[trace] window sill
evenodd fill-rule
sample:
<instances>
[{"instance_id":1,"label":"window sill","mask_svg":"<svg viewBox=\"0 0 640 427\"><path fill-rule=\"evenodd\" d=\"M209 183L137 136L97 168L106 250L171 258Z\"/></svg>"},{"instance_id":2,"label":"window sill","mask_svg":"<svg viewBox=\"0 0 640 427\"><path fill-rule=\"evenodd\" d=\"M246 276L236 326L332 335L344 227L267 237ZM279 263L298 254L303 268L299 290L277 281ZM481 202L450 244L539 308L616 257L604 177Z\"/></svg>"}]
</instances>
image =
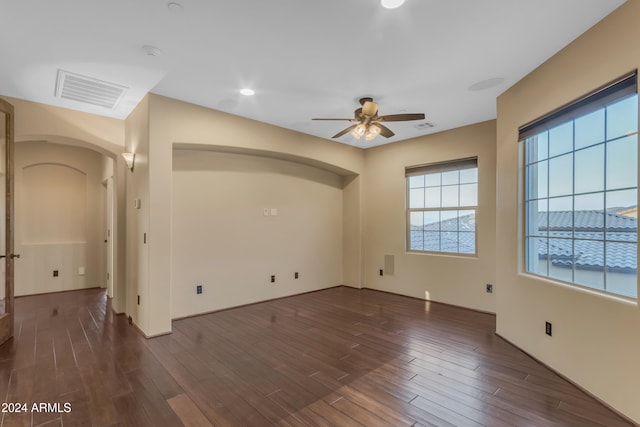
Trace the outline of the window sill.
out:
<instances>
[{"instance_id":1,"label":"window sill","mask_svg":"<svg viewBox=\"0 0 640 427\"><path fill-rule=\"evenodd\" d=\"M405 254L409 255L432 256L452 258L458 258L475 260L479 259L478 254L468 254L445 252L418 251L405 250Z\"/></svg>"},{"instance_id":2,"label":"window sill","mask_svg":"<svg viewBox=\"0 0 640 427\"><path fill-rule=\"evenodd\" d=\"M562 288L580 292L627 305L638 307L638 302L637 298L629 297L612 293L581 285L562 281L558 279L550 278L530 273L520 272L518 276L534 280Z\"/></svg>"}]
</instances>

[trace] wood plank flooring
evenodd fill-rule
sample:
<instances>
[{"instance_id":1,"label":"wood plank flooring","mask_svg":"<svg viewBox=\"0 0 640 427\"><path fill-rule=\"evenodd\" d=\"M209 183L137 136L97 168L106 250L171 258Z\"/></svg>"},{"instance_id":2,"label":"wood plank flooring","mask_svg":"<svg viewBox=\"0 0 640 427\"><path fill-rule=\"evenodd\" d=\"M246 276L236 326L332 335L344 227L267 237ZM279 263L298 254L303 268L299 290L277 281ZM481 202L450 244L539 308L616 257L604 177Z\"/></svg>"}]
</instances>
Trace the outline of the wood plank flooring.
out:
<instances>
[{"instance_id":1,"label":"wood plank flooring","mask_svg":"<svg viewBox=\"0 0 640 427\"><path fill-rule=\"evenodd\" d=\"M94 289L16 299L16 337L0 349L0 394L4 403L27 403L27 412L1 413L1 426L437 426L623 426L629 423L495 335L495 316L375 291L340 287L172 322L173 334L147 340L121 316L113 315L103 290ZM60 404L41 411L31 411L33 403Z\"/></svg>"}]
</instances>

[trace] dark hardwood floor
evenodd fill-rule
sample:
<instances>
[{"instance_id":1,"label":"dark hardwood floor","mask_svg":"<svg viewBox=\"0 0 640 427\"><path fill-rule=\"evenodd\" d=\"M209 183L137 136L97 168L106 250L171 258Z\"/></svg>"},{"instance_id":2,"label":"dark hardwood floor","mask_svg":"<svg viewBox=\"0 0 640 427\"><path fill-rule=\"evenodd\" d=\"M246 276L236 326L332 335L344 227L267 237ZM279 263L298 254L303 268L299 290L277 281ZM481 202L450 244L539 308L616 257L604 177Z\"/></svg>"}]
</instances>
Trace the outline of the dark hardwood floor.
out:
<instances>
[{"instance_id":1,"label":"dark hardwood floor","mask_svg":"<svg viewBox=\"0 0 640 427\"><path fill-rule=\"evenodd\" d=\"M146 340L121 316L114 316L101 289L20 298L16 300L16 338L0 349L0 392L5 403L1 426L319 426L551 426L621 426L630 424L494 334L495 316L374 291L340 287L173 322L173 334ZM40 412L32 411L32 403L60 403ZM6 406L12 403L27 403L27 411L18 413Z\"/></svg>"}]
</instances>

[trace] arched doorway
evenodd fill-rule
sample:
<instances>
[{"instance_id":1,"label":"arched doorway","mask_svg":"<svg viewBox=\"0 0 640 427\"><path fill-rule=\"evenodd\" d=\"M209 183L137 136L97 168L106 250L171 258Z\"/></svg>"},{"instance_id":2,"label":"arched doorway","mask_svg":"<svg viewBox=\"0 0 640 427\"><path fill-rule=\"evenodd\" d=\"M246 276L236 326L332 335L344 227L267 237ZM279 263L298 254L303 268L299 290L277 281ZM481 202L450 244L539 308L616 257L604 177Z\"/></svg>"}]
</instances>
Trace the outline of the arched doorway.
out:
<instances>
[{"instance_id":1,"label":"arched doorway","mask_svg":"<svg viewBox=\"0 0 640 427\"><path fill-rule=\"evenodd\" d=\"M16 207L19 220L16 226L16 244L25 253L16 271L16 295L28 295L96 287L107 288L109 297L113 298L113 309L117 312L123 312L125 294L124 289L119 289L118 270L124 268L124 262L119 262L119 246L118 229L124 225L122 221L118 221L118 209L123 208L118 185L124 178L118 174L118 157L97 149L89 144L68 143L63 139L51 137L42 140L22 139L16 143Z\"/></svg>"},{"instance_id":2,"label":"arched doorway","mask_svg":"<svg viewBox=\"0 0 640 427\"><path fill-rule=\"evenodd\" d=\"M16 267L15 296L65 291L95 287L106 288L106 274L103 261L106 256L103 240L105 202L102 187L103 175L110 175L110 171L104 171L106 162L101 154L86 148L74 147L38 141L23 141L16 144L15 155L16 219L15 238L17 247L22 253L22 260Z\"/></svg>"}]
</instances>

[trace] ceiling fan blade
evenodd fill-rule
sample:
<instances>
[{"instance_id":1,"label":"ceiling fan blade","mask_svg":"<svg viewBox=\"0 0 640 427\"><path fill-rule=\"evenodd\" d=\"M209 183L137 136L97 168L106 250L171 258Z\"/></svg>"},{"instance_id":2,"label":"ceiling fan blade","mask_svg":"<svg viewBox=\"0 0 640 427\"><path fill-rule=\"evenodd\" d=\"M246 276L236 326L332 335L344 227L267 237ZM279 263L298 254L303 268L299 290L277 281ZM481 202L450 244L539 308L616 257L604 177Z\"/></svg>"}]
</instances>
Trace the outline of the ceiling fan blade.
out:
<instances>
[{"instance_id":1,"label":"ceiling fan blade","mask_svg":"<svg viewBox=\"0 0 640 427\"><path fill-rule=\"evenodd\" d=\"M354 129L359 124L355 124L343 130L332 137L332 138L336 138L340 137Z\"/></svg>"},{"instance_id":2,"label":"ceiling fan blade","mask_svg":"<svg viewBox=\"0 0 640 427\"><path fill-rule=\"evenodd\" d=\"M362 107L362 113L366 116L372 117L376 115L378 110L378 104L372 101L365 101Z\"/></svg>"},{"instance_id":3,"label":"ceiling fan blade","mask_svg":"<svg viewBox=\"0 0 640 427\"><path fill-rule=\"evenodd\" d=\"M379 123L375 123L381 130L380 135L381 135L387 138L391 137L395 135L390 129L383 125Z\"/></svg>"},{"instance_id":4,"label":"ceiling fan blade","mask_svg":"<svg viewBox=\"0 0 640 427\"><path fill-rule=\"evenodd\" d=\"M347 118L314 118L311 120L317 120L334 121L352 121L355 119Z\"/></svg>"},{"instance_id":5,"label":"ceiling fan blade","mask_svg":"<svg viewBox=\"0 0 640 427\"><path fill-rule=\"evenodd\" d=\"M402 121L421 120L425 119L425 114L421 113L416 113L412 114L397 114L381 116L376 120L381 121L390 122L393 121Z\"/></svg>"}]
</instances>

